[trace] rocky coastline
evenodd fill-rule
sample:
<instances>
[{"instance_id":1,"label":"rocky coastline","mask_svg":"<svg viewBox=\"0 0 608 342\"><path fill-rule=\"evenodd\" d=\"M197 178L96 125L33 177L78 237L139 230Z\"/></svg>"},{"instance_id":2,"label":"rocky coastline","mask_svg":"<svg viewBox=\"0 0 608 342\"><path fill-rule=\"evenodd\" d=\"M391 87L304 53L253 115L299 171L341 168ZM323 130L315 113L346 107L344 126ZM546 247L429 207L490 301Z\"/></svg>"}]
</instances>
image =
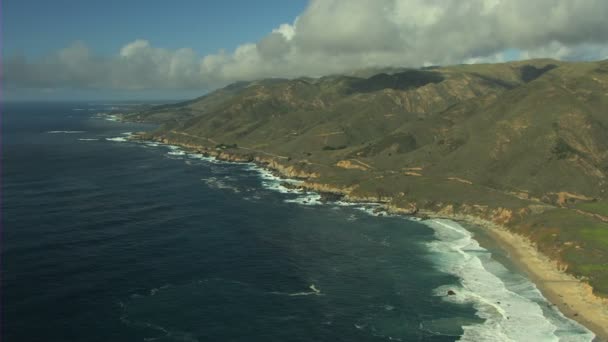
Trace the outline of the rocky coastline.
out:
<instances>
[{"instance_id":1,"label":"rocky coastline","mask_svg":"<svg viewBox=\"0 0 608 342\"><path fill-rule=\"evenodd\" d=\"M239 149L186 143L161 136L141 132L133 135L131 140L152 140L160 143L179 146L191 152L214 158L221 161L240 163L252 163L271 172L280 178L301 180L299 184L283 183L287 187L318 193L324 201L344 201L356 203L374 203L377 207L375 212L416 217L421 220L439 218L460 222L467 226L475 226L484 229L492 239L509 252L510 257L521 271L525 272L548 299L558 307L562 313L592 330L600 341L608 341L608 299L596 296L588 283L568 273L567 266L543 254L531 240L512 231L509 226L514 220L530 214L530 209L524 208L517 211L505 208L491 208L487 206L445 203L435 203L431 206L419 206L415 200L397 201L392 196L379 196L372 194L354 194L355 186L346 187L317 181L319 173L283 163L277 157Z\"/></svg>"}]
</instances>

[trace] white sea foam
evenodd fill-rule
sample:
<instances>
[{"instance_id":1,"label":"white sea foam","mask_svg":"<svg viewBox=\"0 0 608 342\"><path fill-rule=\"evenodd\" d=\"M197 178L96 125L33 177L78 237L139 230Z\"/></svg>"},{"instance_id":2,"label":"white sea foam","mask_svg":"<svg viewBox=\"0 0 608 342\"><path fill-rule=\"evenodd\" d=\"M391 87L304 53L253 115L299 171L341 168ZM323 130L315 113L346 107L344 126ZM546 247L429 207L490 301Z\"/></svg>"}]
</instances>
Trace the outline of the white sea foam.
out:
<instances>
[{"instance_id":1,"label":"white sea foam","mask_svg":"<svg viewBox=\"0 0 608 342\"><path fill-rule=\"evenodd\" d=\"M262 186L266 189L285 194L295 195L295 197L291 197L284 200L284 202L310 206L319 205L323 204L322 197L319 193L305 190L298 187L304 182L296 179L284 178L276 175L270 171L253 164L248 164L247 169L257 172L262 181Z\"/></svg>"},{"instance_id":2,"label":"white sea foam","mask_svg":"<svg viewBox=\"0 0 608 342\"><path fill-rule=\"evenodd\" d=\"M168 155L177 156L187 156L188 158L202 160L207 162L216 164L223 163L227 163L229 162L220 161L213 157L209 157L199 153L190 153L183 150L181 146L168 144L163 143L154 141L139 141L144 145L150 147L164 147L169 149ZM131 136L134 133L130 132L120 133L122 134Z\"/></svg>"},{"instance_id":3,"label":"white sea foam","mask_svg":"<svg viewBox=\"0 0 608 342\"><path fill-rule=\"evenodd\" d=\"M354 209L361 211L369 215L374 216L380 216L381 211L379 211L378 212L377 207L371 206L355 206Z\"/></svg>"},{"instance_id":4,"label":"white sea foam","mask_svg":"<svg viewBox=\"0 0 608 342\"><path fill-rule=\"evenodd\" d=\"M188 156L189 158L203 160L210 160L214 158L204 156L203 154L197 153L189 153Z\"/></svg>"},{"instance_id":5,"label":"white sea foam","mask_svg":"<svg viewBox=\"0 0 608 342\"><path fill-rule=\"evenodd\" d=\"M290 203L295 203L303 205L308 205L310 206L315 205L319 205L323 204L321 195L320 195L316 193L312 192L310 193L302 194L295 198L287 199L286 198L285 202Z\"/></svg>"},{"instance_id":6,"label":"white sea foam","mask_svg":"<svg viewBox=\"0 0 608 342\"><path fill-rule=\"evenodd\" d=\"M236 193L239 193L240 191L237 187L229 184L224 180L221 179L217 177L211 177L202 179L200 179L204 182L210 187L212 188L225 190L229 190Z\"/></svg>"},{"instance_id":7,"label":"white sea foam","mask_svg":"<svg viewBox=\"0 0 608 342\"><path fill-rule=\"evenodd\" d=\"M480 318L484 319L483 323L463 326L464 333L460 341L591 341L594 336L591 332L577 323L566 318L554 309L549 309L549 304L531 281L518 279L516 292L505 278L499 278L497 274L505 275L509 273L503 266L491 258L491 254L474 240L472 234L457 223L447 220L424 220L425 224L434 229L437 240L429 243L429 248L439 256L433 260L440 270L458 277L461 284L441 286L435 290L436 295L443 296L445 300L450 302L472 304ZM456 295L446 295L449 290L455 291Z\"/></svg>"},{"instance_id":8,"label":"white sea foam","mask_svg":"<svg viewBox=\"0 0 608 342\"><path fill-rule=\"evenodd\" d=\"M123 137L113 137L111 138L106 138L104 139L108 141L119 142L126 142L127 140L127 138Z\"/></svg>"},{"instance_id":9,"label":"white sea foam","mask_svg":"<svg viewBox=\"0 0 608 342\"><path fill-rule=\"evenodd\" d=\"M292 297L303 296L308 296L312 295L319 296L323 295L319 289L317 288L315 284L311 284L308 288L312 291L306 291L290 293L280 292L270 292L273 294L280 295L284 295Z\"/></svg>"},{"instance_id":10,"label":"white sea foam","mask_svg":"<svg viewBox=\"0 0 608 342\"><path fill-rule=\"evenodd\" d=\"M298 187L303 181L295 179L283 178L266 169L260 167L254 164L248 164L247 169L257 172L262 180L262 186L266 189L279 192L285 194L297 195L297 197L288 198L284 200L285 202L311 206L324 204L322 197L319 193L302 189ZM356 203L341 201L336 201L335 204L339 206L350 206L355 208L355 209L363 211L372 216L390 216L387 212L377 210L381 205L374 203ZM289 184L288 187L284 185Z\"/></svg>"},{"instance_id":11,"label":"white sea foam","mask_svg":"<svg viewBox=\"0 0 608 342\"><path fill-rule=\"evenodd\" d=\"M105 114L101 116L108 121L119 121L119 117L116 115L109 114Z\"/></svg>"},{"instance_id":12,"label":"white sea foam","mask_svg":"<svg viewBox=\"0 0 608 342\"><path fill-rule=\"evenodd\" d=\"M302 189L294 188L303 182L300 180L286 178L282 178L274 174L270 171L260 167L254 164L248 164L247 169L257 172L262 180L262 184L264 188L286 194L302 194L306 193ZM289 184L292 186L288 187L284 186L284 184Z\"/></svg>"},{"instance_id":13,"label":"white sea foam","mask_svg":"<svg viewBox=\"0 0 608 342\"><path fill-rule=\"evenodd\" d=\"M354 209L365 213L371 216L393 216L384 210L380 210L382 209L380 204L371 202L350 202L339 200L332 203L339 206L350 207Z\"/></svg>"},{"instance_id":14,"label":"white sea foam","mask_svg":"<svg viewBox=\"0 0 608 342\"><path fill-rule=\"evenodd\" d=\"M125 142L129 140L129 138L134 134L131 132L122 132L124 133L119 133L124 136L123 137L119 137L105 138L105 140L117 142Z\"/></svg>"},{"instance_id":15,"label":"white sea foam","mask_svg":"<svg viewBox=\"0 0 608 342\"><path fill-rule=\"evenodd\" d=\"M203 161L215 164L223 163L224 162L220 161L213 157L209 157L202 154L196 153L189 153L188 156L189 158L203 160Z\"/></svg>"},{"instance_id":16,"label":"white sea foam","mask_svg":"<svg viewBox=\"0 0 608 342\"><path fill-rule=\"evenodd\" d=\"M391 214L382 208L380 204L374 203L360 203L344 204L344 202L338 202L342 205L348 205L359 211L361 211L368 215L377 217L384 216L396 216L393 214Z\"/></svg>"},{"instance_id":17,"label":"white sea foam","mask_svg":"<svg viewBox=\"0 0 608 342\"><path fill-rule=\"evenodd\" d=\"M94 138L80 138L77 140L84 141L97 141L100 139Z\"/></svg>"},{"instance_id":18,"label":"white sea foam","mask_svg":"<svg viewBox=\"0 0 608 342\"><path fill-rule=\"evenodd\" d=\"M85 131L79 131L73 130L75 131L69 130L56 130L54 131L49 131L46 133L51 134L81 134L87 132Z\"/></svg>"},{"instance_id":19,"label":"white sea foam","mask_svg":"<svg viewBox=\"0 0 608 342\"><path fill-rule=\"evenodd\" d=\"M156 295L159 291L172 287L171 286L170 284L167 284L160 287L151 289L149 292L149 295L152 296Z\"/></svg>"}]
</instances>

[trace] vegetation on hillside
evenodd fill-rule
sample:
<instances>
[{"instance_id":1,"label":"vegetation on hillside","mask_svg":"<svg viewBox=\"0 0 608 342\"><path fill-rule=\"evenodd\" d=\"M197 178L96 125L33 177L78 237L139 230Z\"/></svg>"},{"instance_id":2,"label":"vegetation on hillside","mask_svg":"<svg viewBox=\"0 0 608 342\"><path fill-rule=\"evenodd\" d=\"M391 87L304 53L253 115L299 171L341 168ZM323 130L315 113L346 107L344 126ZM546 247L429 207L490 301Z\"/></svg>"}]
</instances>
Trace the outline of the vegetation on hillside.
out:
<instances>
[{"instance_id":1,"label":"vegetation on hillside","mask_svg":"<svg viewBox=\"0 0 608 342\"><path fill-rule=\"evenodd\" d=\"M374 74L370 70L318 78L274 79L236 83L190 101L147 109L128 115L126 119L162 123L162 127L149 136L187 145L221 149L243 157L261 155L275 159L284 165L316 175L315 182L351 189L351 195L385 200L397 206L457 211L490 218L508 225L536 242L542 251L568 266L568 271L589 281L598 293L608 295L608 100L608 61L569 63L552 60L532 60L499 64L462 65L419 69L383 69Z\"/></svg>"}]
</instances>

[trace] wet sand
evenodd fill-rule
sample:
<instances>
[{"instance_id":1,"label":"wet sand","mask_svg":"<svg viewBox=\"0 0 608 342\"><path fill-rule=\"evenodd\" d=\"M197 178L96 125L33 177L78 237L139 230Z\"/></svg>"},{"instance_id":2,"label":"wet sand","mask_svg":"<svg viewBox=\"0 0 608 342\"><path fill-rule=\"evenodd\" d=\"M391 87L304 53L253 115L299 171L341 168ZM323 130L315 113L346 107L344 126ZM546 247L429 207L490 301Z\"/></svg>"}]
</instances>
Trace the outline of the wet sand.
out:
<instances>
[{"instance_id":1,"label":"wet sand","mask_svg":"<svg viewBox=\"0 0 608 342\"><path fill-rule=\"evenodd\" d=\"M506 257L518 268L524 272L550 302L557 307L563 314L585 326L596 334L596 340L603 341L608 341L608 299L598 297L593 294L591 286L566 273L558 267L556 263L538 251L528 239L491 222L468 216L449 217L449 219L461 221L466 224L474 225L485 232L487 237L491 239L507 253Z\"/></svg>"},{"instance_id":2,"label":"wet sand","mask_svg":"<svg viewBox=\"0 0 608 342\"><path fill-rule=\"evenodd\" d=\"M594 332L601 341L608 341L608 300L595 296L592 292L592 288L587 284L560 270L555 263L542 254L525 238L498 227L488 228L489 235L500 243L500 245L508 251L511 260L525 272L549 301L557 306L564 315L579 322Z\"/></svg>"}]
</instances>

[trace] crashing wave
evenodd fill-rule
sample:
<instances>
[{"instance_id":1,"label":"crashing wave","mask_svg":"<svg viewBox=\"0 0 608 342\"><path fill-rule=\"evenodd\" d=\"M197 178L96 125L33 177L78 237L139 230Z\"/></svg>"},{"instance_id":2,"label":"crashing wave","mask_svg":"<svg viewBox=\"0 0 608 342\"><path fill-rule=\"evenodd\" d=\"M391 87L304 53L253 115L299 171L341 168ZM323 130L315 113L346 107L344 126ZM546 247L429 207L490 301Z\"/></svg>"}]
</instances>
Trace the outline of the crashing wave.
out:
<instances>
[{"instance_id":1,"label":"crashing wave","mask_svg":"<svg viewBox=\"0 0 608 342\"><path fill-rule=\"evenodd\" d=\"M590 331L573 321L568 320L555 309L542 309L550 305L534 285L525 278L510 274L506 268L491 258L491 253L480 246L471 233L457 223L447 220L434 219L423 222L435 231L436 240L428 243L429 248L436 253L435 263L440 271L457 276L461 283L457 285L445 285L435 289L435 295L442 296L446 301L472 305L477 311L477 315L485 321L478 324L471 324L463 326L464 333L460 340L465 341L590 341L595 337ZM517 291L513 291L507 283L517 284ZM503 274L502 278L496 274Z\"/></svg>"},{"instance_id":2,"label":"crashing wave","mask_svg":"<svg viewBox=\"0 0 608 342\"><path fill-rule=\"evenodd\" d=\"M65 130L56 130L52 131L49 131L46 133L51 134L81 134L86 132L87 131Z\"/></svg>"}]
</instances>

